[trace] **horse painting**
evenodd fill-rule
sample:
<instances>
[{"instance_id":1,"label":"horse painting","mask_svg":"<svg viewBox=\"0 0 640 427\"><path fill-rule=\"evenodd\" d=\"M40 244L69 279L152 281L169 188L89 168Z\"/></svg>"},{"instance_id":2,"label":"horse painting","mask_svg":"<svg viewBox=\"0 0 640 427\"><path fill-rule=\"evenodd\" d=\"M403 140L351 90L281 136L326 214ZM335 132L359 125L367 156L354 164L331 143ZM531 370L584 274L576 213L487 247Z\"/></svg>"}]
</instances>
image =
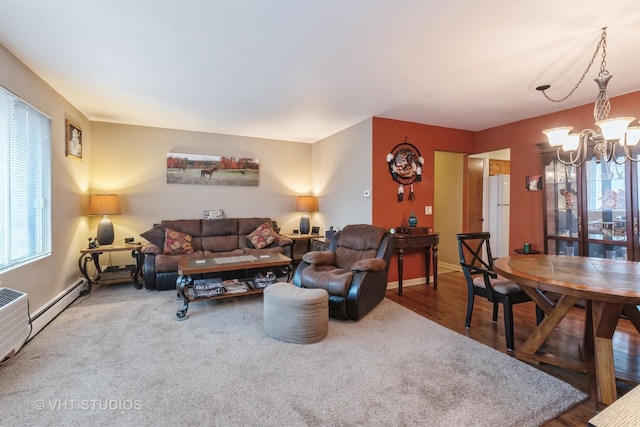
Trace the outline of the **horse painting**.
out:
<instances>
[{"instance_id":1,"label":"horse painting","mask_svg":"<svg viewBox=\"0 0 640 427\"><path fill-rule=\"evenodd\" d=\"M203 178L207 175L209 175L210 180L211 178L213 173L217 171L219 169L215 168L211 168L213 169L207 169L201 170L201 178Z\"/></svg>"}]
</instances>

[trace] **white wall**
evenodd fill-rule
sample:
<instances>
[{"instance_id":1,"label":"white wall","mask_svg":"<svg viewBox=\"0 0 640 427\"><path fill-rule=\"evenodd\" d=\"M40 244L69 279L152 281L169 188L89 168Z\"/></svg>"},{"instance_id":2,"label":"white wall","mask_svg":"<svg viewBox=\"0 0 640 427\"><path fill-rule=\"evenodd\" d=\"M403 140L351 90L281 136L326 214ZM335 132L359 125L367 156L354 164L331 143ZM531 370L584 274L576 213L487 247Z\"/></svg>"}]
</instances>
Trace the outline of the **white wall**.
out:
<instances>
[{"instance_id":1,"label":"white wall","mask_svg":"<svg viewBox=\"0 0 640 427\"><path fill-rule=\"evenodd\" d=\"M368 119L313 144L312 149L313 193L319 196L319 212L311 216L312 224L321 227L321 234L332 225L337 229L342 229L346 224L372 223L372 199L363 197L364 190L372 191L372 119Z\"/></svg>"},{"instance_id":2,"label":"white wall","mask_svg":"<svg viewBox=\"0 0 640 427\"><path fill-rule=\"evenodd\" d=\"M83 115L2 46L0 46L0 84L33 106L52 118L52 158L51 162L52 178L52 255L22 267L16 268L0 275L1 285L25 292L29 295L30 309L32 314L68 286L81 277L77 265L80 250L87 242L85 238L88 227L86 217L82 216L85 194L89 187L89 173L91 157L91 124ZM80 125L83 131L83 161L70 157L65 157L65 117Z\"/></svg>"}]
</instances>

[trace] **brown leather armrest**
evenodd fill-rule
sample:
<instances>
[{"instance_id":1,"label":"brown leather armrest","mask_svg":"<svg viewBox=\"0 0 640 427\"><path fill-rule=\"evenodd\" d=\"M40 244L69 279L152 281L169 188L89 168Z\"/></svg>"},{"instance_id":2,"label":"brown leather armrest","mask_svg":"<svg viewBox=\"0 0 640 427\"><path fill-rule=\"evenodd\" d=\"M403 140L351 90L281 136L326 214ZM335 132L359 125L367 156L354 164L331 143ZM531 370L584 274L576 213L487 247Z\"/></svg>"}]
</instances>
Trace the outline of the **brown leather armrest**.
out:
<instances>
[{"instance_id":1,"label":"brown leather armrest","mask_svg":"<svg viewBox=\"0 0 640 427\"><path fill-rule=\"evenodd\" d=\"M336 260L334 251L312 251L304 254L302 260L307 263L313 265L321 266L334 265Z\"/></svg>"},{"instance_id":2,"label":"brown leather armrest","mask_svg":"<svg viewBox=\"0 0 640 427\"><path fill-rule=\"evenodd\" d=\"M152 243L147 242L143 245L141 249L141 252L147 254L162 254L164 249Z\"/></svg>"},{"instance_id":3,"label":"brown leather armrest","mask_svg":"<svg viewBox=\"0 0 640 427\"><path fill-rule=\"evenodd\" d=\"M366 271L375 272L383 270L386 266L385 260L381 258L373 258L369 259L364 259L356 262L352 265L351 270L354 271Z\"/></svg>"},{"instance_id":4,"label":"brown leather armrest","mask_svg":"<svg viewBox=\"0 0 640 427\"><path fill-rule=\"evenodd\" d=\"M275 243L276 243L276 245L280 247L289 245L293 245L293 240L287 237L280 235L279 236Z\"/></svg>"}]
</instances>

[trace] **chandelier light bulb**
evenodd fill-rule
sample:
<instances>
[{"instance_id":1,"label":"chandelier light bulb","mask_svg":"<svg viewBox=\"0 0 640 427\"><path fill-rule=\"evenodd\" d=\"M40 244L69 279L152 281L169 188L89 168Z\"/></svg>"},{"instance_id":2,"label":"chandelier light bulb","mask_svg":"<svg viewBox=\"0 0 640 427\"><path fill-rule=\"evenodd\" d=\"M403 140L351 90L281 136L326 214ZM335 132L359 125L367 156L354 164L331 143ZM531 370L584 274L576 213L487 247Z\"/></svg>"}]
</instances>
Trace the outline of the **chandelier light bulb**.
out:
<instances>
[{"instance_id":1,"label":"chandelier light bulb","mask_svg":"<svg viewBox=\"0 0 640 427\"><path fill-rule=\"evenodd\" d=\"M596 124L600 129L602 135L605 140L612 141L621 140L625 135L625 133L630 123L635 120L635 117L621 117L619 118L615 118L607 119L596 122Z\"/></svg>"},{"instance_id":2,"label":"chandelier light bulb","mask_svg":"<svg viewBox=\"0 0 640 427\"><path fill-rule=\"evenodd\" d=\"M547 136L550 146L555 147L563 146L566 142L569 132L574 128L570 127L556 127L558 128L547 129L542 132Z\"/></svg>"},{"instance_id":3,"label":"chandelier light bulb","mask_svg":"<svg viewBox=\"0 0 640 427\"><path fill-rule=\"evenodd\" d=\"M629 147L637 145L640 139L640 126L634 126L628 128L626 134L626 145Z\"/></svg>"},{"instance_id":4,"label":"chandelier light bulb","mask_svg":"<svg viewBox=\"0 0 640 427\"><path fill-rule=\"evenodd\" d=\"M580 138L580 134L576 133L570 133L565 139L565 141L562 147L565 152L572 152L577 150L579 146Z\"/></svg>"}]
</instances>

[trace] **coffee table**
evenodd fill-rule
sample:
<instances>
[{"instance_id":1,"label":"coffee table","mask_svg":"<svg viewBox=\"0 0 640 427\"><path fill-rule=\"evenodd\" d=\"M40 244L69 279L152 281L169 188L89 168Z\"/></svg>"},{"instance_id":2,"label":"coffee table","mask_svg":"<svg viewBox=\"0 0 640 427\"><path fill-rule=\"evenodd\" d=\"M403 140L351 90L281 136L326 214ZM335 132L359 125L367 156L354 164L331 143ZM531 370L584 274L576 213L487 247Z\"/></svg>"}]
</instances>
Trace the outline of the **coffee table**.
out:
<instances>
[{"instance_id":1,"label":"coffee table","mask_svg":"<svg viewBox=\"0 0 640 427\"><path fill-rule=\"evenodd\" d=\"M262 288L251 288L245 292L219 295L201 298L194 298L191 289L194 282L192 275L199 274L257 269L273 267L282 267L287 274L287 281L291 281L292 273L292 259L278 253L268 253L266 254L250 254L234 256L219 256L191 259L180 259L178 266L178 275L176 286L178 298L183 298L183 307L176 312L177 319L185 319L190 301L199 301L232 298L264 293Z\"/></svg>"}]
</instances>

